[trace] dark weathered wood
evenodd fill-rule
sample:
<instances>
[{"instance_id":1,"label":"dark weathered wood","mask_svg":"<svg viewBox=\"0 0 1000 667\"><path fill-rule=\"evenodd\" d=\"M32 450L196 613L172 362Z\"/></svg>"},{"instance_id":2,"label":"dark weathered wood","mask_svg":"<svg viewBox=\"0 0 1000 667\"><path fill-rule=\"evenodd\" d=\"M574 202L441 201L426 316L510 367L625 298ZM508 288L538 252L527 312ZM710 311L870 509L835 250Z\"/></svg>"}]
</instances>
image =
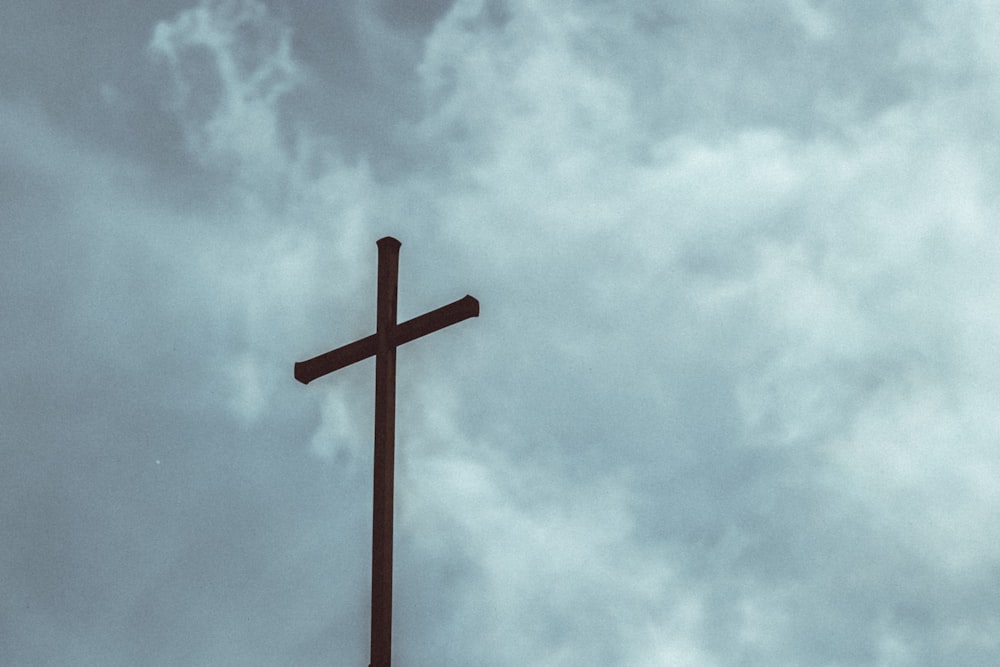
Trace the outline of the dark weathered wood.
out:
<instances>
[{"instance_id":1,"label":"dark weathered wood","mask_svg":"<svg viewBox=\"0 0 1000 667\"><path fill-rule=\"evenodd\" d=\"M467 295L461 299L395 326L394 344L398 346L479 314L479 302L473 296ZM295 379L305 384L325 375L375 355L377 348L376 334L372 334L366 337L304 361L295 363L294 368Z\"/></svg>"},{"instance_id":2,"label":"dark weathered wood","mask_svg":"<svg viewBox=\"0 0 1000 667\"><path fill-rule=\"evenodd\" d=\"M470 295L467 295L461 299L400 324L396 328L394 341L397 346L401 345L472 317L477 317L479 313L479 301Z\"/></svg>"},{"instance_id":3,"label":"dark weathered wood","mask_svg":"<svg viewBox=\"0 0 1000 667\"><path fill-rule=\"evenodd\" d=\"M373 528L372 537L371 628L371 667L390 667L391 657L393 510L394 488L394 442L396 347L394 341L397 313L398 262L400 242L390 236L378 240L376 355L374 435Z\"/></svg>"},{"instance_id":4,"label":"dark weathered wood","mask_svg":"<svg viewBox=\"0 0 1000 667\"><path fill-rule=\"evenodd\" d=\"M375 355L377 348L376 334L373 334L364 338L308 360L295 363L294 368L294 378L304 384L352 364Z\"/></svg>"},{"instance_id":5,"label":"dark weathered wood","mask_svg":"<svg viewBox=\"0 0 1000 667\"><path fill-rule=\"evenodd\" d=\"M471 295L397 325L398 262L400 242L392 237L384 237L378 241L378 255L376 333L305 361L295 363L294 377L303 384L374 355L376 360L374 434L374 472L373 497L371 619L371 667L391 667L393 509L394 487L395 379L397 346L479 314L479 302Z\"/></svg>"}]
</instances>

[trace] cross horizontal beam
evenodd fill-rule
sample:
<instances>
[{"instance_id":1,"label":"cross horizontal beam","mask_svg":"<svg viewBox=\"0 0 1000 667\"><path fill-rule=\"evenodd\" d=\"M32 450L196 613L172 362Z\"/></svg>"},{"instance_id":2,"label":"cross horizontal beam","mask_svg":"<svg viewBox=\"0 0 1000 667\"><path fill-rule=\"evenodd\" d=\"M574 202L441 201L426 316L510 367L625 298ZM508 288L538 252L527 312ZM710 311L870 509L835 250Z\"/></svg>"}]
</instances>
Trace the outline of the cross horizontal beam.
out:
<instances>
[{"instance_id":1,"label":"cross horizontal beam","mask_svg":"<svg viewBox=\"0 0 1000 667\"><path fill-rule=\"evenodd\" d=\"M392 346L399 346L433 332L464 320L479 315L479 301L469 294L459 300L399 324L394 327L391 339ZM373 334L310 359L294 364L294 378L305 385L320 377L375 355L377 351L377 335Z\"/></svg>"}]
</instances>

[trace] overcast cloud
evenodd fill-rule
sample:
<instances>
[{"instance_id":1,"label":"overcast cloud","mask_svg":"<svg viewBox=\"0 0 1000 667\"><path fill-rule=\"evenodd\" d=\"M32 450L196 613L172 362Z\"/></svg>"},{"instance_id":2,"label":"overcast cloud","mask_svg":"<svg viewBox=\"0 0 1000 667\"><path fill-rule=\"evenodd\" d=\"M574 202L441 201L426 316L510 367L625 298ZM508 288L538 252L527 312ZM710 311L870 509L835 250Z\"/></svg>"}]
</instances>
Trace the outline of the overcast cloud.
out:
<instances>
[{"instance_id":1,"label":"overcast cloud","mask_svg":"<svg viewBox=\"0 0 1000 667\"><path fill-rule=\"evenodd\" d=\"M619 2L556 0L322 2L231 0L71 3L49 0L0 6L0 457L0 665L367 665L368 652L373 362L366 361L305 387L293 381L292 364L374 331L376 239L400 238L400 320L472 293L482 302L481 316L400 348L397 386L395 664L504 667L969 666L1000 664L1000 12L985 0Z\"/></svg>"}]
</instances>

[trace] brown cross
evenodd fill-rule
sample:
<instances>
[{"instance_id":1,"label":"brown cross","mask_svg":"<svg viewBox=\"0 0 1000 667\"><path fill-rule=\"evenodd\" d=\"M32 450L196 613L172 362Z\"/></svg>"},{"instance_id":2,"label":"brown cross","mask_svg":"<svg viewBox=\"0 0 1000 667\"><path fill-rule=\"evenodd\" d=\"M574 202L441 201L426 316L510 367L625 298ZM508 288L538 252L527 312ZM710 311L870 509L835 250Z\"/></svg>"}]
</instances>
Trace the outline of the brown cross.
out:
<instances>
[{"instance_id":1,"label":"brown cross","mask_svg":"<svg viewBox=\"0 0 1000 667\"><path fill-rule=\"evenodd\" d=\"M470 295L400 324L396 322L397 311L398 262L400 242L391 236L377 240L378 254L376 333L305 361L294 363L294 379L306 384L322 376L374 355L376 360L374 431L374 466L371 609L371 642L370 667L390 667L391 656L393 511L393 480L394 458L396 349L400 345L479 314L479 302Z\"/></svg>"}]
</instances>

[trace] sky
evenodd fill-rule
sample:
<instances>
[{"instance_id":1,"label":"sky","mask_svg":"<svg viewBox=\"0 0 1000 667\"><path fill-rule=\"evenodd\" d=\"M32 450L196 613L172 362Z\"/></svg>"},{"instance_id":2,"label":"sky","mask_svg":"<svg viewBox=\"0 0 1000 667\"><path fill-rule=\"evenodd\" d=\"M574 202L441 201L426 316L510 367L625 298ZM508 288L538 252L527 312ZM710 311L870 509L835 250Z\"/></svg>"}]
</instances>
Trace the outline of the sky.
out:
<instances>
[{"instance_id":1,"label":"sky","mask_svg":"<svg viewBox=\"0 0 1000 667\"><path fill-rule=\"evenodd\" d=\"M969 666L1000 664L1000 70L1000 15L988 0L705 0L690 3L647 0L338 0L111 0L91 4L45 0L0 3L0 665L19 666L367 666L374 361L367 360L305 386L294 381L292 364L374 332L376 239L390 234L401 240L399 320L474 294L482 315L399 348L397 391L394 664L498 667Z\"/></svg>"}]
</instances>

